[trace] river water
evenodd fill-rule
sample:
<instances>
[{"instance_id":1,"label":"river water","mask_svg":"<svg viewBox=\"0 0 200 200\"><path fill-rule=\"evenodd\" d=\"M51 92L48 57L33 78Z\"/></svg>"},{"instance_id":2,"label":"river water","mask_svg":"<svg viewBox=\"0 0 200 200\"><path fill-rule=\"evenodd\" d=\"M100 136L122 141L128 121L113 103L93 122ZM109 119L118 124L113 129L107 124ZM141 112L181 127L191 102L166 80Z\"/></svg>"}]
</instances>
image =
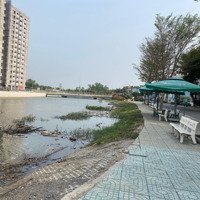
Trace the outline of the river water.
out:
<instances>
[{"instance_id":1,"label":"river water","mask_svg":"<svg viewBox=\"0 0 200 200\"><path fill-rule=\"evenodd\" d=\"M108 106L108 102L90 99L61 98L13 98L2 98L0 101L0 122L1 126L5 126L11 124L13 120L19 119L30 114L36 117L36 119L32 125L36 127L43 127L43 129L51 131L58 129L65 132L66 135L71 131L81 129L98 129L97 124L101 123L101 128L112 125L116 120L108 117L92 117L86 120L81 120L76 121L72 120L61 121L60 119L56 119L55 116L65 115L69 113L74 112L86 111L86 105L99 106ZM54 153L51 155L51 159L56 159L72 152L76 149L81 147L88 143L88 141L81 141L72 142L66 137L62 135L57 137L49 137L43 136L39 133L32 133L22 136L0 135L0 162L11 162L15 160L23 159L25 157L40 157ZM56 153L53 152L60 152Z\"/></svg>"}]
</instances>

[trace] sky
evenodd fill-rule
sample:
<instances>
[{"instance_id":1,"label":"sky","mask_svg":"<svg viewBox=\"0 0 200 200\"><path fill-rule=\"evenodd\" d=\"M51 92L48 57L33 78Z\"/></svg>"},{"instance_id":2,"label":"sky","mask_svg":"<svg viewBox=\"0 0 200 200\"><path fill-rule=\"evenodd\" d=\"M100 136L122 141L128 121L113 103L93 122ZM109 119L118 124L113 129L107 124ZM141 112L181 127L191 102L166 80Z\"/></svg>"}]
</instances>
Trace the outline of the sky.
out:
<instances>
[{"instance_id":1,"label":"sky","mask_svg":"<svg viewBox=\"0 0 200 200\"><path fill-rule=\"evenodd\" d=\"M133 65L138 65L141 57L139 49L140 44L145 41L145 37L152 37L155 30L154 25L156 14L166 16L172 13L175 15L195 14L200 12L200 3L190 0L56 0L12 0L13 4L30 18L30 28L28 58L27 77L35 80L40 84L58 87L61 83L63 88L75 88L79 86L85 87L96 82L99 82L113 89L129 85L140 85L141 83L138 77L137 72L133 69Z\"/></svg>"}]
</instances>

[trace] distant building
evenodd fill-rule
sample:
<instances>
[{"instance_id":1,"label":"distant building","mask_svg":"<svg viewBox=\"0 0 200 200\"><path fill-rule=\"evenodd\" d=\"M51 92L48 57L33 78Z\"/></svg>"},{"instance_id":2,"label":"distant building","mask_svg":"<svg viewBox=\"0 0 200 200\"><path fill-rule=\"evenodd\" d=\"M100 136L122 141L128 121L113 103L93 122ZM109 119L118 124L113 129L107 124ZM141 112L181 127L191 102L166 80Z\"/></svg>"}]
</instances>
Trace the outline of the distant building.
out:
<instances>
[{"instance_id":1,"label":"distant building","mask_svg":"<svg viewBox=\"0 0 200 200\"><path fill-rule=\"evenodd\" d=\"M5 2L5 0L0 0L4 6L5 10L3 19L4 19L3 25L4 30L3 47L0 41L0 43L3 56L2 59L2 68L1 72L2 74L0 84L1 82L1 86L8 88L11 90L25 90L26 74L27 61L28 45L29 23L29 18L23 13L12 5L10 0Z\"/></svg>"},{"instance_id":2,"label":"distant building","mask_svg":"<svg viewBox=\"0 0 200 200\"><path fill-rule=\"evenodd\" d=\"M3 58L3 43L4 29L4 25L5 9L5 0L0 0L0 85L2 85L2 74Z\"/></svg>"}]
</instances>

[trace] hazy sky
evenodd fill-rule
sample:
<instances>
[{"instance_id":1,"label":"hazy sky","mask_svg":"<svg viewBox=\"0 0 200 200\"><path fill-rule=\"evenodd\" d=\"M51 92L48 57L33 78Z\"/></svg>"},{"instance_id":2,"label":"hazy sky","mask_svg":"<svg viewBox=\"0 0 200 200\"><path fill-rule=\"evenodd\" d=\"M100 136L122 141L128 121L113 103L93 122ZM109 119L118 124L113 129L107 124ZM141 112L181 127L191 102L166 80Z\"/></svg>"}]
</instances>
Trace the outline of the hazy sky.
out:
<instances>
[{"instance_id":1,"label":"hazy sky","mask_svg":"<svg viewBox=\"0 0 200 200\"><path fill-rule=\"evenodd\" d=\"M154 22L156 13L166 16L172 13L175 15L191 13L194 14L200 12L200 4L191 0L12 0L13 4L29 16L31 22L30 26L29 57L27 78L32 78L41 84L57 86L61 83L64 88L74 88L78 86L86 87L90 83L99 82L107 85L111 88L118 88L127 85L137 85L141 83L132 67L133 63L139 63L140 56L139 45L143 42L145 37L152 37L154 30Z\"/></svg>"}]
</instances>

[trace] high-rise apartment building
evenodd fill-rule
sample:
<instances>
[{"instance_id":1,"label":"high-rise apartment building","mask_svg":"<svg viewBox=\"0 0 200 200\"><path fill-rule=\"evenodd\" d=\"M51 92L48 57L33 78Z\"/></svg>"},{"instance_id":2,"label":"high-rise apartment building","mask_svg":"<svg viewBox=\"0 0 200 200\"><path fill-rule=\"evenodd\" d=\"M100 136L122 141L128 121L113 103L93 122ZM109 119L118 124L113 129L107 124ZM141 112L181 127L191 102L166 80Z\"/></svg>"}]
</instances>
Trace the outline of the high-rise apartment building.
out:
<instances>
[{"instance_id":1,"label":"high-rise apartment building","mask_svg":"<svg viewBox=\"0 0 200 200\"><path fill-rule=\"evenodd\" d=\"M2 55L3 53L2 72L2 79L1 77L2 86L8 88L12 90L25 90L26 74L27 57L28 49L28 42L29 24L29 20L27 16L19 10L12 5L10 0L9 1L7 0L5 5L4 26L3 48Z\"/></svg>"},{"instance_id":2,"label":"high-rise apartment building","mask_svg":"<svg viewBox=\"0 0 200 200\"><path fill-rule=\"evenodd\" d=\"M5 0L0 0L0 85L2 85L2 72L3 56L3 41L4 25L5 9Z\"/></svg>"}]
</instances>

